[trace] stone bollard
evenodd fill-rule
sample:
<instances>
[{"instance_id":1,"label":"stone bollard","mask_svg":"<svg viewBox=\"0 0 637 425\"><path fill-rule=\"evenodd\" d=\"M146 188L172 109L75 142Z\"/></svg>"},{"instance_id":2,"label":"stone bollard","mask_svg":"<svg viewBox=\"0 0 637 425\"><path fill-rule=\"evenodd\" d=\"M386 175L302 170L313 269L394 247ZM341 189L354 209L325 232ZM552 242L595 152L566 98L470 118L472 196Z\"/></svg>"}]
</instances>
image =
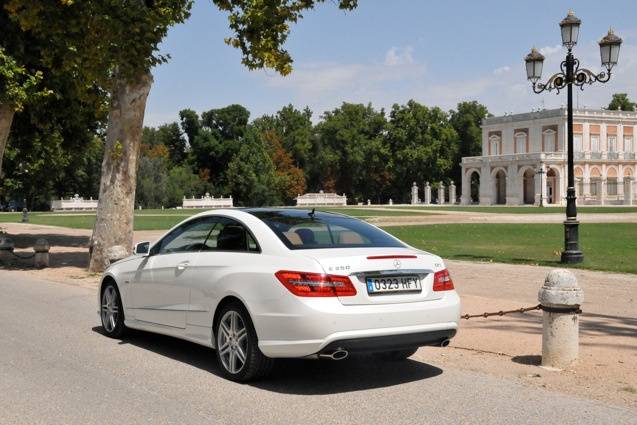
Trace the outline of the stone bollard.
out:
<instances>
[{"instance_id":1,"label":"stone bollard","mask_svg":"<svg viewBox=\"0 0 637 425\"><path fill-rule=\"evenodd\" d=\"M543 308L542 367L561 370L568 367L577 361L579 348L579 308L584 299L583 291L578 285L577 280L573 273L564 269L557 269L551 271L547 276L544 283L538 294L538 298Z\"/></svg>"},{"instance_id":2,"label":"stone bollard","mask_svg":"<svg viewBox=\"0 0 637 425\"><path fill-rule=\"evenodd\" d=\"M49 267L49 260L50 256L49 253L50 247L48 241L45 239L41 238L36 240L34 247L34 253L35 251L34 260L34 266L37 268L42 268Z\"/></svg>"},{"instance_id":3,"label":"stone bollard","mask_svg":"<svg viewBox=\"0 0 637 425\"><path fill-rule=\"evenodd\" d=\"M0 263L11 263L13 260L14 243L12 239L8 237L4 236L0 236Z\"/></svg>"},{"instance_id":4,"label":"stone bollard","mask_svg":"<svg viewBox=\"0 0 637 425\"><path fill-rule=\"evenodd\" d=\"M115 245L107 249L105 253L110 264L114 263L129 256L129 254L124 246L119 245Z\"/></svg>"},{"instance_id":5,"label":"stone bollard","mask_svg":"<svg viewBox=\"0 0 637 425\"><path fill-rule=\"evenodd\" d=\"M28 209L27 208L23 208L22 213L22 223L28 223L29 221L28 213Z\"/></svg>"}]
</instances>

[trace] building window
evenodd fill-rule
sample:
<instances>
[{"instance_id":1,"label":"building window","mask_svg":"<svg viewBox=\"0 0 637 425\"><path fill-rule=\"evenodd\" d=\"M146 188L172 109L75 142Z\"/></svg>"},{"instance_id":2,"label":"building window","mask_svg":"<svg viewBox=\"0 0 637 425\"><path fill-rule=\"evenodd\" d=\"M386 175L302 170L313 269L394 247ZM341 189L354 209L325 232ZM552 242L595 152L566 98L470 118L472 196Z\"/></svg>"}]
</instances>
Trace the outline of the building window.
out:
<instances>
[{"instance_id":1,"label":"building window","mask_svg":"<svg viewBox=\"0 0 637 425\"><path fill-rule=\"evenodd\" d=\"M591 135L591 152L600 152L600 142L599 135Z\"/></svg>"},{"instance_id":2,"label":"building window","mask_svg":"<svg viewBox=\"0 0 637 425\"><path fill-rule=\"evenodd\" d=\"M615 177L611 178L607 178L607 194L612 196L617 195L617 179L618 178Z\"/></svg>"},{"instance_id":3,"label":"building window","mask_svg":"<svg viewBox=\"0 0 637 425\"><path fill-rule=\"evenodd\" d=\"M574 151L577 152L582 152L582 135L580 134L576 134L573 136L574 144Z\"/></svg>"},{"instance_id":4,"label":"building window","mask_svg":"<svg viewBox=\"0 0 637 425\"><path fill-rule=\"evenodd\" d=\"M608 152L617 152L617 137L614 135L610 136L609 134L608 139Z\"/></svg>"},{"instance_id":5,"label":"building window","mask_svg":"<svg viewBox=\"0 0 637 425\"><path fill-rule=\"evenodd\" d=\"M496 136L492 136L489 140L490 146L490 155L500 155L500 138Z\"/></svg>"},{"instance_id":6,"label":"building window","mask_svg":"<svg viewBox=\"0 0 637 425\"><path fill-rule=\"evenodd\" d=\"M527 136L526 138L526 133L518 133L515 135L516 153L526 153L526 142Z\"/></svg>"},{"instance_id":7,"label":"building window","mask_svg":"<svg viewBox=\"0 0 637 425\"><path fill-rule=\"evenodd\" d=\"M552 152L557 151L556 140L556 136L555 138L556 133L552 130L548 130L544 132L544 151L548 152Z\"/></svg>"},{"instance_id":8,"label":"building window","mask_svg":"<svg viewBox=\"0 0 637 425\"><path fill-rule=\"evenodd\" d=\"M633 137L631 136L625 136L624 139L624 151L630 153L634 152Z\"/></svg>"}]
</instances>

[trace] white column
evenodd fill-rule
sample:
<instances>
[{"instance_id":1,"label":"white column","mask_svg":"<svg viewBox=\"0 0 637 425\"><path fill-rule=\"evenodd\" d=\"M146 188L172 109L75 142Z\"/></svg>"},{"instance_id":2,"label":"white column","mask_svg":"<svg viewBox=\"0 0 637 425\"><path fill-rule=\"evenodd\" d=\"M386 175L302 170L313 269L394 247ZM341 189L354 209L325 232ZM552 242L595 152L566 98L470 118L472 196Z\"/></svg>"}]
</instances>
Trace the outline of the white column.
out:
<instances>
[{"instance_id":1,"label":"white column","mask_svg":"<svg viewBox=\"0 0 637 425\"><path fill-rule=\"evenodd\" d=\"M431 203L431 187L429 183L430 182L426 182L424 189L424 202L426 205L430 205Z\"/></svg>"},{"instance_id":2,"label":"white column","mask_svg":"<svg viewBox=\"0 0 637 425\"><path fill-rule=\"evenodd\" d=\"M471 184L469 174L463 165L462 170L461 193L461 204L466 205L470 204L471 199Z\"/></svg>"},{"instance_id":3,"label":"white column","mask_svg":"<svg viewBox=\"0 0 637 425\"><path fill-rule=\"evenodd\" d=\"M442 181L439 183L438 194L438 204L440 205L444 205L445 203L445 187L443 182Z\"/></svg>"},{"instance_id":4,"label":"white column","mask_svg":"<svg viewBox=\"0 0 637 425\"><path fill-rule=\"evenodd\" d=\"M484 162L482 167L480 179L480 205L490 205L495 201L494 192L493 181L491 174L491 168L488 162Z\"/></svg>"},{"instance_id":5,"label":"white column","mask_svg":"<svg viewBox=\"0 0 637 425\"><path fill-rule=\"evenodd\" d=\"M519 205L519 191L517 185L517 173L515 164L511 164L507 166L506 189L506 205Z\"/></svg>"},{"instance_id":6,"label":"white column","mask_svg":"<svg viewBox=\"0 0 637 425\"><path fill-rule=\"evenodd\" d=\"M631 177L627 177L626 176L628 189L625 193L624 200L624 204L628 205L632 205L633 203L634 193L633 182L633 178Z\"/></svg>"},{"instance_id":7,"label":"white column","mask_svg":"<svg viewBox=\"0 0 637 425\"><path fill-rule=\"evenodd\" d=\"M452 205L456 204L456 187L453 181L452 181L449 186L449 203Z\"/></svg>"},{"instance_id":8,"label":"white column","mask_svg":"<svg viewBox=\"0 0 637 425\"><path fill-rule=\"evenodd\" d=\"M419 203L418 194L418 187L414 181L411 190L411 204L417 204Z\"/></svg>"}]
</instances>

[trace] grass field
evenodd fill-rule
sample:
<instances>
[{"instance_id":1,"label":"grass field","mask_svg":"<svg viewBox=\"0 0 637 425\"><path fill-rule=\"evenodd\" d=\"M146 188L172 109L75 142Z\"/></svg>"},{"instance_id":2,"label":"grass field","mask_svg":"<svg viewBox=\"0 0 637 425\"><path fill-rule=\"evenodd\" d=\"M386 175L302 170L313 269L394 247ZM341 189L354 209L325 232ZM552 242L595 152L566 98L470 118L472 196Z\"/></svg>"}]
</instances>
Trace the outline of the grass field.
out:
<instances>
[{"instance_id":1,"label":"grass field","mask_svg":"<svg viewBox=\"0 0 637 425\"><path fill-rule=\"evenodd\" d=\"M436 225L389 227L387 231L414 246L437 254L444 258L544 265L561 267L559 254L563 247L563 226L559 224L446 224ZM588 224L580 226L580 248L584 253L585 261L576 267L630 273L637 273L637 223L614 223L612 224Z\"/></svg>"},{"instance_id":2,"label":"grass field","mask_svg":"<svg viewBox=\"0 0 637 425\"><path fill-rule=\"evenodd\" d=\"M387 231L414 246L438 254L444 258L558 266L563 242L563 226L559 224L447 224L386 227ZM590 269L637 273L637 223L613 223L609 224L588 224L580 226L580 241L586 259L579 267ZM204 210L135 210L135 230L157 230L168 229L186 218ZM92 230L94 223L94 213L66 213L34 212L29 214L30 223ZM422 208L422 212L401 211L401 206L389 211L370 210L363 207L319 208L325 211L333 211L363 218L381 216L427 215L427 209ZM441 207L456 210L476 210L511 212L521 210L532 212L560 212L558 208L474 207ZM0 213L0 222L20 222L22 213ZM603 212L613 212L614 208L594 208Z\"/></svg>"},{"instance_id":3,"label":"grass field","mask_svg":"<svg viewBox=\"0 0 637 425\"><path fill-rule=\"evenodd\" d=\"M389 207L396 209L416 209L426 211L430 210L447 211L479 212L504 214L565 214L565 207L544 207L544 208L529 206L421 206L417 205L413 206L406 206L405 205ZM607 207L595 206L578 206L577 209L578 214L600 213L633 213L637 212L637 207L633 207L611 206Z\"/></svg>"},{"instance_id":4,"label":"grass field","mask_svg":"<svg viewBox=\"0 0 637 425\"><path fill-rule=\"evenodd\" d=\"M135 210L134 230L153 230L168 229L186 218L206 210L156 210L151 209L147 210ZM30 223L84 229L92 229L94 225L95 215L89 212L66 212L62 213L42 212L31 212L29 216ZM382 210L366 210L362 208L317 208L317 210L335 212L361 218L388 216L431 215L428 211L410 212L395 210L386 211ZM21 222L22 213L0 213L0 223L16 223Z\"/></svg>"}]
</instances>

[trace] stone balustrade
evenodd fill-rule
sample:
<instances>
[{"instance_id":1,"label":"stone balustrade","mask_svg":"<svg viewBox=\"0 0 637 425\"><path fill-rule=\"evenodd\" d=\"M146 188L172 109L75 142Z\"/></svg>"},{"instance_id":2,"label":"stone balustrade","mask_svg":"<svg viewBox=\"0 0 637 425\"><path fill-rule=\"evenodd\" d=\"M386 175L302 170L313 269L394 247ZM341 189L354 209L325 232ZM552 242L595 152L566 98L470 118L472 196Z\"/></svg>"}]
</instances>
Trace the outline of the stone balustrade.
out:
<instances>
[{"instance_id":1,"label":"stone balustrade","mask_svg":"<svg viewBox=\"0 0 637 425\"><path fill-rule=\"evenodd\" d=\"M317 193L308 193L301 195L299 195L295 198L297 206L343 206L347 205L347 198L345 194L341 195L334 193L326 193L322 190Z\"/></svg>"},{"instance_id":2,"label":"stone balustrade","mask_svg":"<svg viewBox=\"0 0 637 425\"><path fill-rule=\"evenodd\" d=\"M93 211L97 209L98 204L98 200L94 200L92 197L89 199L85 199L76 194L72 198L64 199L63 197L60 199L51 201L51 209L54 211Z\"/></svg>"},{"instance_id":3,"label":"stone balustrade","mask_svg":"<svg viewBox=\"0 0 637 425\"><path fill-rule=\"evenodd\" d=\"M233 200L232 196L226 197L228 198L220 197L216 198L207 193L205 195L199 198L188 198L184 197L182 203L182 208L187 209L191 209L196 208L200 209L223 208L233 208Z\"/></svg>"}]
</instances>

